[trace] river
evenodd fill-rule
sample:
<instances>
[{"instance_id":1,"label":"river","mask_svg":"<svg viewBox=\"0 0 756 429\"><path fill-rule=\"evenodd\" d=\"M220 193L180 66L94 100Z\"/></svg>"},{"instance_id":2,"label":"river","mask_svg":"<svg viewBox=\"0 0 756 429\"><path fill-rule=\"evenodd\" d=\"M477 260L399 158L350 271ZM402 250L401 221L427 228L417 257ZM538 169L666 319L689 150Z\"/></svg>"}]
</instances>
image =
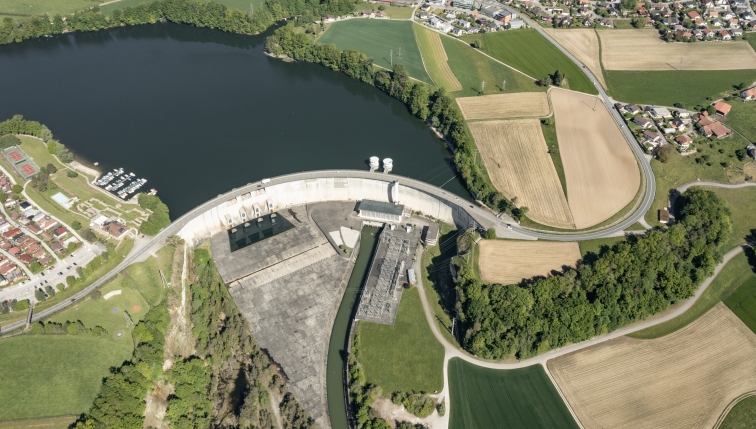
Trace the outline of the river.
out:
<instances>
[{"instance_id":1,"label":"river","mask_svg":"<svg viewBox=\"0 0 756 429\"><path fill-rule=\"evenodd\" d=\"M173 219L197 205L232 188L270 176L317 169L367 169L366 159L372 155L394 159L394 172L440 186L463 197L470 198L451 166L450 154L442 142L401 103L370 86L316 64L287 63L263 55L264 37L228 34L213 30L167 23L63 35L0 46L0 120L19 114L47 125L58 139L82 159L99 163L102 169L122 167L148 179L147 188L158 188L160 197L170 208Z\"/></svg>"}]
</instances>

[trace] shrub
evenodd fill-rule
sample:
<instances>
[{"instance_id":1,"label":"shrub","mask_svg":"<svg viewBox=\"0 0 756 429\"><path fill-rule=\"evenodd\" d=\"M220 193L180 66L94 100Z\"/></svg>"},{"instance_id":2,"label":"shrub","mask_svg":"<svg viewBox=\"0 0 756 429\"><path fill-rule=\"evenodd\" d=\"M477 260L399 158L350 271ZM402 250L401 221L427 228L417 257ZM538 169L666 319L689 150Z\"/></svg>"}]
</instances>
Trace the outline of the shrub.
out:
<instances>
[{"instance_id":1,"label":"shrub","mask_svg":"<svg viewBox=\"0 0 756 429\"><path fill-rule=\"evenodd\" d=\"M67 172L67 176L71 178L75 178L78 177L78 173L76 171L72 170L68 170Z\"/></svg>"},{"instance_id":2,"label":"shrub","mask_svg":"<svg viewBox=\"0 0 756 429\"><path fill-rule=\"evenodd\" d=\"M425 394L410 394L402 392L395 392L392 397L392 402L397 405L402 404L408 412L418 417L423 418L430 415L436 407L434 400L429 396Z\"/></svg>"},{"instance_id":3,"label":"shrub","mask_svg":"<svg viewBox=\"0 0 756 429\"><path fill-rule=\"evenodd\" d=\"M442 398L442 401L437 404L436 408L440 416L444 416L445 414L445 403Z\"/></svg>"},{"instance_id":4,"label":"shrub","mask_svg":"<svg viewBox=\"0 0 756 429\"><path fill-rule=\"evenodd\" d=\"M82 224L78 221L76 220L71 223L71 227L75 230L77 231L81 229L82 228Z\"/></svg>"},{"instance_id":5,"label":"shrub","mask_svg":"<svg viewBox=\"0 0 756 429\"><path fill-rule=\"evenodd\" d=\"M495 229L492 227L487 230L486 230L484 238L489 240L496 239L497 237Z\"/></svg>"}]
</instances>

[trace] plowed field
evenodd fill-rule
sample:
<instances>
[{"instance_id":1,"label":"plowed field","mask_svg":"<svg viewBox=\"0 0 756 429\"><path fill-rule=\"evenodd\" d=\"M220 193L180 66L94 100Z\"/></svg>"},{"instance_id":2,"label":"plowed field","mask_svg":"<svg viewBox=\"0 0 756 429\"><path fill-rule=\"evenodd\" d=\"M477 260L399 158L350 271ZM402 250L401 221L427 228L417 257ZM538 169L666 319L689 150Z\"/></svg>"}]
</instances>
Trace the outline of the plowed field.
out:
<instances>
[{"instance_id":1,"label":"plowed field","mask_svg":"<svg viewBox=\"0 0 756 429\"><path fill-rule=\"evenodd\" d=\"M576 242L509 241L495 240L481 240L480 245L480 254L479 265L482 279L488 283L513 284L517 283L524 279L536 276L546 276L553 270L561 271L563 266L574 266L581 257L580 249Z\"/></svg>"},{"instance_id":2,"label":"plowed field","mask_svg":"<svg viewBox=\"0 0 756 429\"><path fill-rule=\"evenodd\" d=\"M667 336L652 340L639 340L623 337L551 360L548 366L556 382L586 429L602 428L667 429L711 428L731 402L744 393L756 390L756 336L724 304L719 303L701 318L682 329Z\"/></svg>"},{"instance_id":3,"label":"plowed field","mask_svg":"<svg viewBox=\"0 0 756 429\"><path fill-rule=\"evenodd\" d=\"M469 125L489 175L495 187L510 199L517 197L517 205L529 207L528 217L539 223L560 228L575 228L568 204L537 119L520 119L522 120L471 122Z\"/></svg>"},{"instance_id":4,"label":"plowed field","mask_svg":"<svg viewBox=\"0 0 756 429\"><path fill-rule=\"evenodd\" d=\"M549 115L550 110L546 93L530 92L528 93L496 94L492 95L471 97L457 98L457 102L466 120L487 119L502 119L524 117L543 117Z\"/></svg>"}]
</instances>

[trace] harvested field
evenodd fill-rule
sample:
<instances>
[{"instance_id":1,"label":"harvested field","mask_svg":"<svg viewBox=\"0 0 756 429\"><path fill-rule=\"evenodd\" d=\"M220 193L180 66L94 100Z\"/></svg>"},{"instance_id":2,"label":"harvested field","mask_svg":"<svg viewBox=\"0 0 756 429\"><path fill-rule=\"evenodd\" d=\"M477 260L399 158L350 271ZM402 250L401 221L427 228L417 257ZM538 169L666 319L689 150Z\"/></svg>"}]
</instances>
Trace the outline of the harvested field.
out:
<instances>
[{"instance_id":1,"label":"harvested field","mask_svg":"<svg viewBox=\"0 0 756 429\"><path fill-rule=\"evenodd\" d=\"M748 42L742 41L719 43L708 42L704 43L666 43L659 38L657 30L616 30L599 32L603 65L606 70L733 70L756 69L756 53ZM681 56L684 62L679 65Z\"/></svg>"},{"instance_id":2,"label":"harvested field","mask_svg":"<svg viewBox=\"0 0 756 429\"><path fill-rule=\"evenodd\" d=\"M547 97L545 93L530 92L526 93L499 94L471 97L457 98L457 102L463 115L467 120L490 119L502 119L524 117L543 117L549 115L550 111Z\"/></svg>"},{"instance_id":3,"label":"harvested field","mask_svg":"<svg viewBox=\"0 0 756 429\"><path fill-rule=\"evenodd\" d=\"M600 48L598 38L594 29L571 29L569 30L544 28L544 31L583 63L596 77L604 88L607 88L603 75L600 58Z\"/></svg>"},{"instance_id":4,"label":"harvested field","mask_svg":"<svg viewBox=\"0 0 756 429\"><path fill-rule=\"evenodd\" d=\"M623 336L552 360L547 363L553 377L585 428L666 428L711 428L731 402L742 394L756 389L756 336L724 304L720 303L698 320L670 335L655 340L638 340Z\"/></svg>"},{"instance_id":5,"label":"harvested field","mask_svg":"<svg viewBox=\"0 0 756 429\"><path fill-rule=\"evenodd\" d=\"M453 92L462 90L462 86L454 74L449 66L447 55L441 40L439 34L434 31L426 29L419 25L413 26L423 60L430 75L437 85L444 87L449 92Z\"/></svg>"},{"instance_id":6,"label":"harvested field","mask_svg":"<svg viewBox=\"0 0 756 429\"><path fill-rule=\"evenodd\" d=\"M559 147L565 173L569 206L576 228L583 229L603 222L618 212L634 199L640 185L640 173L637 163L631 150L603 103L595 97L574 92L553 88L550 93L555 116L555 122Z\"/></svg>"},{"instance_id":7,"label":"harvested field","mask_svg":"<svg viewBox=\"0 0 756 429\"><path fill-rule=\"evenodd\" d=\"M510 199L517 197L517 205L529 207L528 217L534 221L546 225L562 228L574 228L574 224L567 201L543 136L538 119L520 119L522 120L471 122L469 125L489 175L495 187L502 192Z\"/></svg>"},{"instance_id":8,"label":"harvested field","mask_svg":"<svg viewBox=\"0 0 756 429\"><path fill-rule=\"evenodd\" d=\"M582 256L577 242L510 241L492 240L481 240L480 245L479 265L482 279L488 283L513 284L517 283L524 279L536 276L546 276L553 270L561 271L563 266L574 266Z\"/></svg>"}]
</instances>

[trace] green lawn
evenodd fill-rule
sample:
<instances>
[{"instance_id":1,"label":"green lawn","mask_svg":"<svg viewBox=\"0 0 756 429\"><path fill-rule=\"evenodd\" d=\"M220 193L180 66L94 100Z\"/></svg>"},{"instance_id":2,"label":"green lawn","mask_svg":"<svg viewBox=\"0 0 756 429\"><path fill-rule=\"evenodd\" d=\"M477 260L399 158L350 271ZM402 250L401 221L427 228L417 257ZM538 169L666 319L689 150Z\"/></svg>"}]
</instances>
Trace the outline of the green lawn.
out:
<instances>
[{"instance_id":1,"label":"green lawn","mask_svg":"<svg viewBox=\"0 0 756 429\"><path fill-rule=\"evenodd\" d=\"M545 125L541 122L541 129L546 142L553 163L559 178L565 197L568 197L566 185L566 181L563 164L562 162L557 138L554 118L552 116L552 121L550 125Z\"/></svg>"},{"instance_id":2,"label":"green lawn","mask_svg":"<svg viewBox=\"0 0 756 429\"><path fill-rule=\"evenodd\" d=\"M740 254L733 258L723 269L692 307L678 317L663 323L641 330L629 335L631 337L641 339L649 339L658 338L676 331L687 325L706 313L718 303L728 298L737 289L742 285L756 283L756 274L754 274L754 268L749 262L747 254Z\"/></svg>"},{"instance_id":3,"label":"green lawn","mask_svg":"<svg viewBox=\"0 0 756 429\"><path fill-rule=\"evenodd\" d=\"M593 253L599 255L602 249L606 246L611 248L615 244L621 241L625 241L625 237L609 237L597 239L580 241L579 246L581 254L584 258L588 253Z\"/></svg>"},{"instance_id":4,"label":"green lawn","mask_svg":"<svg viewBox=\"0 0 756 429\"><path fill-rule=\"evenodd\" d=\"M756 277L751 270L748 280L744 282L728 297L723 301L752 331L756 332Z\"/></svg>"},{"instance_id":5,"label":"green lawn","mask_svg":"<svg viewBox=\"0 0 756 429\"><path fill-rule=\"evenodd\" d=\"M522 30L479 34L462 37L466 42L472 43L477 40L481 42L481 47L486 53L503 62L537 79L553 74L557 69L566 75L570 89L591 94L597 94L595 87L585 74L566 56L547 40L537 33L535 29L524 29Z\"/></svg>"},{"instance_id":6,"label":"green lawn","mask_svg":"<svg viewBox=\"0 0 756 429\"><path fill-rule=\"evenodd\" d=\"M450 429L545 429L578 428L568 409L546 374L542 366L538 365L512 370L497 370L482 368L455 358L449 362L450 401L451 399Z\"/></svg>"},{"instance_id":7,"label":"green lawn","mask_svg":"<svg viewBox=\"0 0 756 429\"><path fill-rule=\"evenodd\" d=\"M67 429L76 420L76 416L70 415L72 416L64 416L47 418L18 420L0 422L0 429Z\"/></svg>"},{"instance_id":8,"label":"green lawn","mask_svg":"<svg viewBox=\"0 0 756 429\"><path fill-rule=\"evenodd\" d=\"M754 424L756 421L756 396L750 396L740 401L730 410L722 423L719 427L719 429L752 429Z\"/></svg>"},{"instance_id":9,"label":"green lawn","mask_svg":"<svg viewBox=\"0 0 756 429\"><path fill-rule=\"evenodd\" d=\"M433 83L427 73L423 63L412 26L413 22L407 21L376 20L364 19L352 19L345 21L332 23L317 41L323 44L334 44L340 49L353 49L363 52L369 57L373 58L376 65L390 69L392 69L390 51L393 50L393 64L403 64L411 76L427 83ZM398 56L401 49L401 58Z\"/></svg>"},{"instance_id":10,"label":"green lawn","mask_svg":"<svg viewBox=\"0 0 756 429\"><path fill-rule=\"evenodd\" d=\"M398 20L401 19L411 19L414 9L413 7L384 6L384 10L382 12L390 17L390 18ZM355 11L358 12L369 9L374 11L378 11L379 5L370 3L358 3L355 7Z\"/></svg>"},{"instance_id":11,"label":"green lawn","mask_svg":"<svg viewBox=\"0 0 756 429\"><path fill-rule=\"evenodd\" d=\"M380 386L386 396L390 392L398 391L409 392L431 392L443 390L443 368L444 348L434 337L426 319L417 288L404 291L395 323L391 325L386 325L363 321L358 321L357 332L359 339L359 360L364 370L366 382Z\"/></svg>"},{"instance_id":12,"label":"green lawn","mask_svg":"<svg viewBox=\"0 0 756 429\"><path fill-rule=\"evenodd\" d=\"M264 0L211 0L214 2L223 4L232 9L238 9L244 11L250 11L257 8L264 3ZM120 1L100 7L104 14L110 14L113 10L126 8L127 7L133 7L143 3L150 3L152 0L120 0ZM97 3L103 3L106 1L97 1Z\"/></svg>"},{"instance_id":13,"label":"green lawn","mask_svg":"<svg viewBox=\"0 0 756 429\"><path fill-rule=\"evenodd\" d=\"M733 106L724 123L739 132L746 138L752 142L756 142L756 101L744 102L733 99L728 103Z\"/></svg>"},{"instance_id":14,"label":"green lawn","mask_svg":"<svg viewBox=\"0 0 756 429\"><path fill-rule=\"evenodd\" d=\"M456 256L456 241L458 232L445 223L441 223L438 245L429 247L429 250L424 252L422 258L422 281L427 298L433 310L439 330L451 344L459 344L451 333L451 316L456 299L455 287L448 268L451 258Z\"/></svg>"},{"instance_id":15,"label":"green lawn","mask_svg":"<svg viewBox=\"0 0 756 429\"><path fill-rule=\"evenodd\" d=\"M702 71L681 70L659 71L621 71L608 70L604 72L610 95L616 100L629 103L658 104L672 107L676 103L681 103L688 108L692 108L696 105L701 104L705 105L709 103L705 98L718 99L725 91L732 90L734 85L744 82L752 82L756 80L756 70Z\"/></svg>"},{"instance_id":16,"label":"green lawn","mask_svg":"<svg viewBox=\"0 0 756 429\"><path fill-rule=\"evenodd\" d=\"M633 27L631 23L632 19L613 19L613 22L615 26L615 28L620 29L633 29L636 27Z\"/></svg>"},{"instance_id":17,"label":"green lawn","mask_svg":"<svg viewBox=\"0 0 756 429\"><path fill-rule=\"evenodd\" d=\"M35 15L41 16L47 13L52 17L56 14L65 15L76 11L93 7L98 5L101 1L83 0L4 0L0 2L0 17L6 15L15 17Z\"/></svg>"},{"instance_id":18,"label":"green lawn","mask_svg":"<svg viewBox=\"0 0 756 429\"><path fill-rule=\"evenodd\" d=\"M727 201L731 212L731 218L733 225L733 232L730 240L724 248L728 251L738 245L745 243L745 237L749 235L751 231L756 228L756 187L752 187L737 189L729 189L706 187L710 190Z\"/></svg>"}]
</instances>

